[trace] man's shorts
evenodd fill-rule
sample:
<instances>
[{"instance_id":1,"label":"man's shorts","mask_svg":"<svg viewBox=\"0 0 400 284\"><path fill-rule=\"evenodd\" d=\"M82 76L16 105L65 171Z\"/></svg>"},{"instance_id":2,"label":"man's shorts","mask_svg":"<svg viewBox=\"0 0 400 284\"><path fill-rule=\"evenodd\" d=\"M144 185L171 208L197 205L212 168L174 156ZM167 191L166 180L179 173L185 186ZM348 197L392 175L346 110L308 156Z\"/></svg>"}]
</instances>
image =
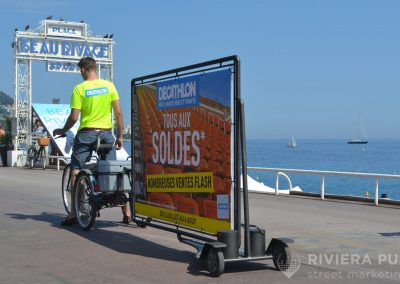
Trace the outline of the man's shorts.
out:
<instances>
[{"instance_id":1,"label":"man's shorts","mask_svg":"<svg viewBox=\"0 0 400 284\"><path fill-rule=\"evenodd\" d=\"M87 131L83 130L77 133L74 140L73 152L71 158L71 169L83 169L85 162L89 161L92 155L92 153L96 148L98 140L98 137L100 137L100 144L109 144L113 145L115 141L112 131L103 131L91 130Z\"/></svg>"}]
</instances>

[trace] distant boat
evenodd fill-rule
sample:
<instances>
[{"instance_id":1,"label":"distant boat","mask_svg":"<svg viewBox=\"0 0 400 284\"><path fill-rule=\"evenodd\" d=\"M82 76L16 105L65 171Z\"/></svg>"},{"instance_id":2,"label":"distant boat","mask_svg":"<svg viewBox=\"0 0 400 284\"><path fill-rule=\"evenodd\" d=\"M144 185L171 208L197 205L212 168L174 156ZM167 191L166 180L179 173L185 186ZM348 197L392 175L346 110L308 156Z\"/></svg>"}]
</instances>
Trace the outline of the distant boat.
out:
<instances>
[{"instance_id":1,"label":"distant boat","mask_svg":"<svg viewBox=\"0 0 400 284\"><path fill-rule=\"evenodd\" d=\"M355 125L354 131L353 134L353 138L346 143L348 144L367 144L368 142L365 127L362 120L361 115L360 115Z\"/></svg>"},{"instance_id":2,"label":"distant boat","mask_svg":"<svg viewBox=\"0 0 400 284\"><path fill-rule=\"evenodd\" d=\"M290 140L289 138L289 142L287 146L289 148L293 148L297 147L297 144L294 136L292 136Z\"/></svg>"}]
</instances>

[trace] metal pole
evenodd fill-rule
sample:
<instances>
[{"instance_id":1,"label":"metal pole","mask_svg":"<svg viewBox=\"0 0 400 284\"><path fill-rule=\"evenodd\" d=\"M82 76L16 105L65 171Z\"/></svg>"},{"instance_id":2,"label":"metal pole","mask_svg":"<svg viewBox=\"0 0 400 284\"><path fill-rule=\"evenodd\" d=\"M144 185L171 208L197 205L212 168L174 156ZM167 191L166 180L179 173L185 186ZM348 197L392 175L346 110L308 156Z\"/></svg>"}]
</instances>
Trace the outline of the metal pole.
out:
<instances>
[{"instance_id":1,"label":"metal pole","mask_svg":"<svg viewBox=\"0 0 400 284\"><path fill-rule=\"evenodd\" d=\"M234 108L234 120L235 124L234 129L234 149L233 158L234 176L233 178L235 182L234 187L234 228L237 232L238 243L241 244L241 204L240 185L241 181L240 174L240 163L239 165L240 154L239 150L240 146L239 140L240 138L239 133L241 125L239 113L240 111L240 106L239 102L240 94L240 63L238 59L234 61L234 102L233 100Z\"/></svg>"},{"instance_id":2,"label":"metal pole","mask_svg":"<svg viewBox=\"0 0 400 284\"><path fill-rule=\"evenodd\" d=\"M279 193L279 172L277 172L276 175L275 190L275 195L278 195Z\"/></svg>"},{"instance_id":3,"label":"metal pole","mask_svg":"<svg viewBox=\"0 0 400 284\"><path fill-rule=\"evenodd\" d=\"M246 156L245 125L244 108L244 104L242 99L240 99L240 133L241 133L240 137L242 165L243 191L243 201L244 217L245 229L244 240L245 242L244 253L246 257L250 256L250 242L249 219L249 205L248 198L247 175L247 163Z\"/></svg>"},{"instance_id":4,"label":"metal pole","mask_svg":"<svg viewBox=\"0 0 400 284\"><path fill-rule=\"evenodd\" d=\"M28 86L29 90L28 92L29 100L28 110L28 115L27 128L25 134L25 144L28 144L28 134L31 133L32 129L32 62L33 61L29 60L29 76L28 78L29 82ZM30 145L32 141L29 141L29 143ZM19 149L14 149L17 150Z\"/></svg>"},{"instance_id":5,"label":"metal pole","mask_svg":"<svg viewBox=\"0 0 400 284\"><path fill-rule=\"evenodd\" d=\"M378 178L376 178L374 179L375 183L374 189L375 191L375 198L374 196L375 205L378 205L379 201L378 202L379 196L379 191L378 186L379 188L378 182Z\"/></svg>"},{"instance_id":6,"label":"metal pole","mask_svg":"<svg viewBox=\"0 0 400 284\"><path fill-rule=\"evenodd\" d=\"M322 174L321 179L321 199L324 200L325 198L324 194L325 196L324 189L324 177Z\"/></svg>"},{"instance_id":7,"label":"metal pole","mask_svg":"<svg viewBox=\"0 0 400 284\"><path fill-rule=\"evenodd\" d=\"M111 65L109 67L109 81L113 82L113 45L111 41L110 45L111 55Z\"/></svg>"},{"instance_id":8,"label":"metal pole","mask_svg":"<svg viewBox=\"0 0 400 284\"><path fill-rule=\"evenodd\" d=\"M19 118L18 111L19 113L18 100L19 102L18 93L18 59L16 59L15 54L15 50L14 52L14 105L15 109L14 116L16 119L16 132L14 138L14 149L18 149L19 123ZM17 38L15 38L15 42L17 42Z\"/></svg>"}]
</instances>

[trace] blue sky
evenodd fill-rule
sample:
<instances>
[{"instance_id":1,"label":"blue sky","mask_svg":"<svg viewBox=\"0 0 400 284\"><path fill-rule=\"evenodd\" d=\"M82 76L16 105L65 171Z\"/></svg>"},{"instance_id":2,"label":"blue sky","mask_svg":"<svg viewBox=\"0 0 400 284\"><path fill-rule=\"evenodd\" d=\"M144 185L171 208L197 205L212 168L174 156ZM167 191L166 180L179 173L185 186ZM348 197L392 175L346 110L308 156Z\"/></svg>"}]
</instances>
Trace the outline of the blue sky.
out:
<instances>
[{"instance_id":1,"label":"blue sky","mask_svg":"<svg viewBox=\"0 0 400 284\"><path fill-rule=\"evenodd\" d=\"M369 138L400 138L399 118L400 92L400 1L344 1L286 1L282 0L266 1L203 0L199 1L106 1L0 0L0 63L0 90L13 95L13 54L10 46L15 28L23 29L27 24L34 28L50 14L55 19L63 18L68 21L85 20L95 34L114 34L116 45L114 49L114 81L120 93L125 122L129 122L130 110L130 80L135 77L235 54L240 55L242 66L242 96L245 100L246 122L246 133L248 138L290 138L293 134L297 138L330 138L347 139L352 136L354 122L361 113ZM53 97L60 97L62 103L68 103L73 85L81 81L80 75L45 72L45 63L33 62L33 103L50 103Z\"/></svg>"}]
</instances>

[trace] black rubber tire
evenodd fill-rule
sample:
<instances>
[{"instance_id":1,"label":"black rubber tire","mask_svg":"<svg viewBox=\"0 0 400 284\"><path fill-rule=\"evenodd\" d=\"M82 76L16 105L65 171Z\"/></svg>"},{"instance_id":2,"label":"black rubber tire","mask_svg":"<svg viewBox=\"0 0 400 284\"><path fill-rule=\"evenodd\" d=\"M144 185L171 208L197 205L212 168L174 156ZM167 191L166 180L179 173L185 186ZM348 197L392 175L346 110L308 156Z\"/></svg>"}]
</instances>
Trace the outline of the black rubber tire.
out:
<instances>
[{"instance_id":1,"label":"black rubber tire","mask_svg":"<svg viewBox=\"0 0 400 284\"><path fill-rule=\"evenodd\" d=\"M30 147L27 152L27 156L29 168L33 168L35 164L36 150L34 147Z\"/></svg>"},{"instance_id":2,"label":"black rubber tire","mask_svg":"<svg viewBox=\"0 0 400 284\"><path fill-rule=\"evenodd\" d=\"M224 256L222 251L213 247L209 247L208 251L207 252L207 257L206 261L207 265L207 269L212 277L219 277L224 271Z\"/></svg>"},{"instance_id":3,"label":"black rubber tire","mask_svg":"<svg viewBox=\"0 0 400 284\"><path fill-rule=\"evenodd\" d=\"M93 201L93 188L92 184L90 180L90 176L86 172L82 171L77 175L74 185L74 192L73 196L75 207L75 215L79 225L81 229L86 231L90 229L93 225L95 221L97 209L96 205Z\"/></svg>"},{"instance_id":4,"label":"black rubber tire","mask_svg":"<svg viewBox=\"0 0 400 284\"><path fill-rule=\"evenodd\" d=\"M40 151L39 156L39 160L41 161L42 169L45 170L47 165L47 159L46 155L45 150L46 149L42 148L38 151Z\"/></svg>"},{"instance_id":5,"label":"black rubber tire","mask_svg":"<svg viewBox=\"0 0 400 284\"><path fill-rule=\"evenodd\" d=\"M146 222L140 221L134 218L135 219L133 219L137 226L141 228L146 228L147 226Z\"/></svg>"},{"instance_id":6,"label":"black rubber tire","mask_svg":"<svg viewBox=\"0 0 400 284\"><path fill-rule=\"evenodd\" d=\"M286 271L289 267L291 263L291 255L290 250L288 246L282 243L280 243L275 246L272 252L273 260L273 262L277 270L282 271Z\"/></svg>"},{"instance_id":7,"label":"black rubber tire","mask_svg":"<svg viewBox=\"0 0 400 284\"><path fill-rule=\"evenodd\" d=\"M70 166L69 164L64 167L62 178L62 196L64 207L68 215L71 213L71 207L73 200L71 195L70 178L71 180L70 171Z\"/></svg>"}]
</instances>

